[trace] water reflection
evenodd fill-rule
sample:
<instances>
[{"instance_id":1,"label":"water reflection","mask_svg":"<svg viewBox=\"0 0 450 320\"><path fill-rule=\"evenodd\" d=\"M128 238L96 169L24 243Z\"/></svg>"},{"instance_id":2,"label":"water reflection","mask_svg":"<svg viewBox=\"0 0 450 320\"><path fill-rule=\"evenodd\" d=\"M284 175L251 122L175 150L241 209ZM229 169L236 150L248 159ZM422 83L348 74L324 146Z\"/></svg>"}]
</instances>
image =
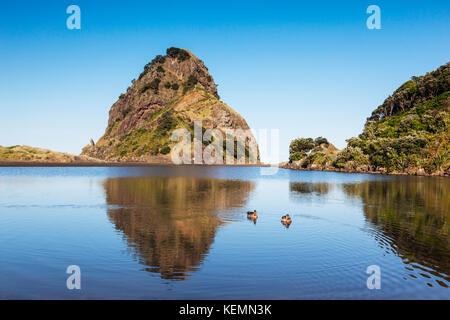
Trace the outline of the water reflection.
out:
<instances>
[{"instance_id":1,"label":"water reflection","mask_svg":"<svg viewBox=\"0 0 450 320\"><path fill-rule=\"evenodd\" d=\"M247 197L254 187L253 183L246 181L183 177L138 177L134 178L112 178L105 180L104 185L108 205L119 206L115 209L108 209L108 217L117 230L121 231L127 243L140 263L146 266L147 271L158 273L165 279L173 279L182 280L187 278L190 272L198 269L207 254L214 239L218 227L231 219L230 212L223 211L245 206Z\"/></svg>"},{"instance_id":2,"label":"water reflection","mask_svg":"<svg viewBox=\"0 0 450 320\"><path fill-rule=\"evenodd\" d=\"M376 227L375 237L381 247L385 248L402 258L403 262L407 264L406 269L426 278L430 278L430 274L450 282L450 198L450 181L446 179L403 179L387 181L369 181L353 184L344 184L343 189L348 196L356 196L362 200L365 218ZM436 280L437 284L447 287L444 281ZM434 286L429 281L428 286ZM417 277L413 273L410 277Z\"/></svg>"},{"instance_id":3,"label":"water reflection","mask_svg":"<svg viewBox=\"0 0 450 320\"><path fill-rule=\"evenodd\" d=\"M328 183L321 183L299 182L291 182L290 185L290 192L294 194L309 194L313 193L318 194L325 194L329 192L330 192L332 185Z\"/></svg>"},{"instance_id":4,"label":"water reflection","mask_svg":"<svg viewBox=\"0 0 450 320\"><path fill-rule=\"evenodd\" d=\"M306 202L311 203L324 201L323 195L329 194L335 185L330 183L320 182L312 183L314 182L289 182L289 197L292 201L297 202L304 203Z\"/></svg>"},{"instance_id":5,"label":"water reflection","mask_svg":"<svg viewBox=\"0 0 450 320\"><path fill-rule=\"evenodd\" d=\"M293 221L286 221L282 220L281 223L287 230L290 226L292 222Z\"/></svg>"}]
</instances>

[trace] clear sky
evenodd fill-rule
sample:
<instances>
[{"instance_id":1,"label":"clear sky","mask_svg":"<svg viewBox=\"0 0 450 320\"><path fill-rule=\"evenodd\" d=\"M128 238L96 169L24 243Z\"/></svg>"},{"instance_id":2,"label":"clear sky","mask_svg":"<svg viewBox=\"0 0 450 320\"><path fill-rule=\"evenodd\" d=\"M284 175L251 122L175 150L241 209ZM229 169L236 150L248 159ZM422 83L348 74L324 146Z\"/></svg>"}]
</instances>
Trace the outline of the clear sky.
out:
<instances>
[{"instance_id":1,"label":"clear sky","mask_svg":"<svg viewBox=\"0 0 450 320\"><path fill-rule=\"evenodd\" d=\"M0 129L0 146L22 144L78 154L92 136L96 141L104 133L110 107L140 73L146 63L172 46L188 49L204 61L219 87L219 93L223 101L242 114L253 129L280 129L281 160L287 160L289 143L292 138L325 136L340 149L346 145L345 140L360 133L366 118L385 98L410 77L431 71L450 60L450 1L221 1L62 1L33 1L1 0L0 5L0 105L2 119ZM81 30L68 30L66 26L66 7L76 3L81 9ZM381 30L368 30L366 8L373 3L381 8Z\"/></svg>"}]
</instances>

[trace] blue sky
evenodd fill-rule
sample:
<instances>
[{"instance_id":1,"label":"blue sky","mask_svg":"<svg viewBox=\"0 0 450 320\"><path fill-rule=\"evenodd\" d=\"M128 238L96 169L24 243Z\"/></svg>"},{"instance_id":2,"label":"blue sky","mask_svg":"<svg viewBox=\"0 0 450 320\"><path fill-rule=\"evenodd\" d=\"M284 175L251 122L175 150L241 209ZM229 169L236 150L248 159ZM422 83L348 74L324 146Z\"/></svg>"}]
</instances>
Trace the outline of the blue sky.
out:
<instances>
[{"instance_id":1,"label":"blue sky","mask_svg":"<svg viewBox=\"0 0 450 320\"><path fill-rule=\"evenodd\" d=\"M61 1L41 1L37 2L1 0L0 9L0 110L3 121L0 127L0 146L22 144L78 154L92 136L96 141L106 129L109 108L155 55L164 53L166 48L173 46L189 49L205 62L219 87L219 93L223 101L244 116L253 129L280 129L280 161L288 158L288 144L292 138L325 136L339 148L345 147L345 140L360 133L366 118L385 98L410 77L431 71L450 60L450 1L222 1ZM66 7L76 3L81 9L81 30L67 30L66 25ZM381 30L368 30L366 8L373 3L381 8Z\"/></svg>"}]
</instances>

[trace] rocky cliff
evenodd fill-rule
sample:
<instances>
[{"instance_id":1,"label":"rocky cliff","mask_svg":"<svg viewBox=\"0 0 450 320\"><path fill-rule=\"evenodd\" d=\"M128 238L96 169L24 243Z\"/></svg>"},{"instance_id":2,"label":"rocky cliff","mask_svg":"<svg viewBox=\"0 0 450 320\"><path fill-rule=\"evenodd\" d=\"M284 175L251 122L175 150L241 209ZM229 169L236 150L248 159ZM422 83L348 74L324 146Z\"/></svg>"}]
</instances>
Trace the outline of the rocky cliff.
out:
<instances>
[{"instance_id":1,"label":"rocky cliff","mask_svg":"<svg viewBox=\"0 0 450 320\"><path fill-rule=\"evenodd\" d=\"M188 50L173 48L168 48L165 56L159 55L146 65L137 80L133 80L131 85L110 108L108 124L105 133L96 144L92 142L82 150L82 154L103 160L118 161L170 162L170 153L175 142L170 141L170 135L176 128L184 128L193 133L193 127L194 121L202 121L204 130L215 128L223 132L229 129L239 129L248 130L249 127L244 119L236 112L219 100L217 86L204 63ZM203 149L207 144L203 140ZM245 148L248 156L249 148ZM259 153L254 156L259 159Z\"/></svg>"}]
</instances>

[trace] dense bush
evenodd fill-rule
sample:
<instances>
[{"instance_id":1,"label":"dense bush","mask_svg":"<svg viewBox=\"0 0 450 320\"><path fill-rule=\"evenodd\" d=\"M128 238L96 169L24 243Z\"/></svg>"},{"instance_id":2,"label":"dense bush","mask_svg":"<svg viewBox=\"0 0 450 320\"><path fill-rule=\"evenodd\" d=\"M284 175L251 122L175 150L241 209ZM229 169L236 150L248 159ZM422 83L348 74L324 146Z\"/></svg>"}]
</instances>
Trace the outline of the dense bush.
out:
<instances>
[{"instance_id":1,"label":"dense bush","mask_svg":"<svg viewBox=\"0 0 450 320\"><path fill-rule=\"evenodd\" d=\"M324 143L327 148L329 145L329 143L327 139L323 137L317 137L314 141L316 146L322 145L322 143L323 145Z\"/></svg>"},{"instance_id":2,"label":"dense bush","mask_svg":"<svg viewBox=\"0 0 450 320\"><path fill-rule=\"evenodd\" d=\"M158 125L156 129L156 131L159 135L164 136L168 134L170 130L171 130L175 128L177 123L176 120L171 111L167 111L161 115L158 120Z\"/></svg>"},{"instance_id":3,"label":"dense bush","mask_svg":"<svg viewBox=\"0 0 450 320\"><path fill-rule=\"evenodd\" d=\"M373 120L378 120L400 114L411 109L424 101L426 101L436 97L450 90L450 63L447 63L436 70L428 73L426 75L419 77L413 77L399 88L380 105L377 109L373 111L372 116L368 119Z\"/></svg>"},{"instance_id":4,"label":"dense bush","mask_svg":"<svg viewBox=\"0 0 450 320\"><path fill-rule=\"evenodd\" d=\"M149 89L155 90L154 91L154 93L157 94L159 89L159 85L161 81L159 78L155 78L152 82L148 83L142 87L141 92L142 93L143 93Z\"/></svg>"},{"instance_id":5,"label":"dense bush","mask_svg":"<svg viewBox=\"0 0 450 320\"><path fill-rule=\"evenodd\" d=\"M169 146L165 146L161 148L160 153L164 155L170 153L171 149Z\"/></svg>"},{"instance_id":6,"label":"dense bush","mask_svg":"<svg viewBox=\"0 0 450 320\"><path fill-rule=\"evenodd\" d=\"M194 75L190 75L188 79L183 85L184 86L183 93L185 93L190 90L193 89L198 82L198 80L196 76Z\"/></svg>"},{"instance_id":7,"label":"dense bush","mask_svg":"<svg viewBox=\"0 0 450 320\"><path fill-rule=\"evenodd\" d=\"M304 154L300 152L294 152L296 153L291 153L289 157L290 162L295 161L301 160L301 159L305 157L305 154Z\"/></svg>"},{"instance_id":8,"label":"dense bush","mask_svg":"<svg viewBox=\"0 0 450 320\"><path fill-rule=\"evenodd\" d=\"M189 53L185 50L173 47L169 48L168 48L166 52L168 56L173 58L177 58L177 60L181 62L186 60L190 59L190 57Z\"/></svg>"},{"instance_id":9,"label":"dense bush","mask_svg":"<svg viewBox=\"0 0 450 320\"><path fill-rule=\"evenodd\" d=\"M307 155L302 163L302 167L305 168L311 167L312 165L316 165L322 167L326 165L333 160L328 156L325 153L321 152L313 152Z\"/></svg>"},{"instance_id":10,"label":"dense bush","mask_svg":"<svg viewBox=\"0 0 450 320\"><path fill-rule=\"evenodd\" d=\"M157 63L163 64L165 61L165 57L161 55L158 55L152 60L151 65L153 65Z\"/></svg>"},{"instance_id":11,"label":"dense bush","mask_svg":"<svg viewBox=\"0 0 450 320\"><path fill-rule=\"evenodd\" d=\"M161 73L165 73L165 71L163 67L159 65L156 70L157 72Z\"/></svg>"},{"instance_id":12,"label":"dense bush","mask_svg":"<svg viewBox=\"0 0 450 320\"><path fill-rule=\"evenodd\" d=\"M365 165L369 163L369 157L363 153L363 151L358 147L354 147L348 146L338 154L334 163L334 166L338 168L344 168L349 163L355 168L359 166Z\"/></svg>"},{"instance_id":13,"label":"dense bush","mask_svg":"<svg viewBox=\"0 0 450 320\"><path fill-rule=\"evenodd\" d=\"M289 153L292 154L297 153L297 152L305 154L310 151L314 148L316 144L312 138L298 138L291 141L289 149Z\"/></svg>"},{"instance_id":14,"label":"dense bush","mask_svg":"<svg viewBox=\"0 0 450 320\"><path fill-rule=\"evenodd\" d=\"M309 158L304 160L303 163L305 165L315 164L322 165L329 160L329 157L322 153L323 147L327 148L331 145L326 138L322 137L317 137L316 139L308 138L298 138L291 141L289 148L289 158L290 162L300 160L306 158L311 155ZM320 157L324 158L319 161L319 160Z\"/></svg>"}]
</instances>

